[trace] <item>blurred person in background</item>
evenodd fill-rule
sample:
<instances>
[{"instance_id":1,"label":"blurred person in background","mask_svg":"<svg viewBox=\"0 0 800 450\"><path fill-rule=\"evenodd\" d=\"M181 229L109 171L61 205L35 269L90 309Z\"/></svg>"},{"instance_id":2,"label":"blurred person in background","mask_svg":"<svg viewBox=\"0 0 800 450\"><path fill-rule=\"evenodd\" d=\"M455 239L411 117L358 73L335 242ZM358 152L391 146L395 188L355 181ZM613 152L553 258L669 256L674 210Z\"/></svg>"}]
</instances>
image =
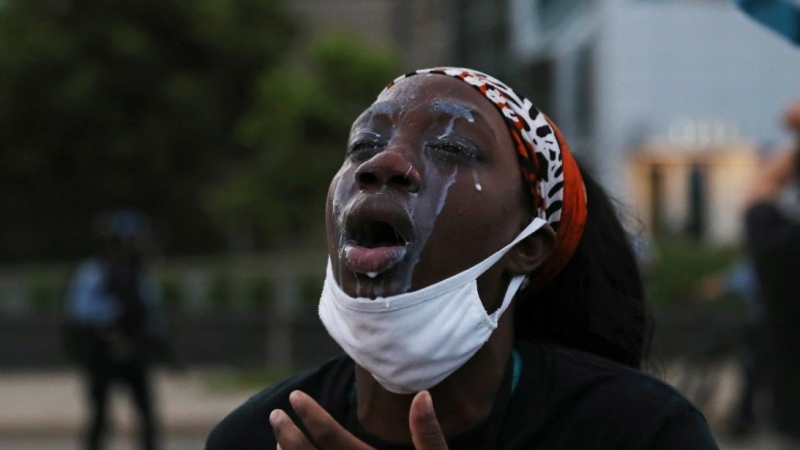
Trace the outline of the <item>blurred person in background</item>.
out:
<instances>
[{"instance_id":1,"label":"blurred person in background","mask_svg":"<svg viewBox=\"0 0 800 450\"><path fill-rule=\"evenodd\" d=\"M392 82L353 124L343 165L330 184L326 213L330 261L318 311L325 327L347 353L310 372L289 379L252 397L213 430L207 441L207 450L272 449L498 449L717 449L703 415L673 388L639 371L649 347L651 325L635 255L611 201L600 186L577 163L554 123L501 81L471 69L439 68L411 72Z\"/></svg>"},{"instance_id":2,"label":"blurred person in background","mask_svg":"<svg viewBox=\"0 0 800 450\"><path fill-rule=\"evenodd\" d=\"M67 348L71 355L80 365L85 376L91 413L86 432L86 448L93 450L102 448L109 425L109 394L114 383L124 384L129 390L139 417L141 432L141 449L152 450L157 448L157 424L150 378L150 369L154 357L163 353L166 339L166 326L159 309L159 290L154 278L148 273L144 257L144 248L150 237L148 220L141 215L128 211L118 211L96 217L94 231L98 246L96 254L80 263L70 280L66 294L67 312Z\"/></svg>"},{"instance_id":3,"label":"blurred person in background","mask_svg":"<svg viewBox=\"0 0 800 450\"><path fill-rule=\"evenodd\" d=\"M784 118L785 125L796 133L793 145L773 155L766 161L748 192L745 216L746 234L746 244L756 271L761 296L765 305L767 333L770 354L773 421L777 431L800 444L800 347L800 254L800 198L798 194L798 182L800 175L800 101L796 101L785 111Z\"/></svg>"},{"instance_id":4,"label":"blurred person in background","mask_svg":"<svg viewBox=\"0 0 800 450\"><path fill-rule=\"evenodd\" d=\"M759 289L758 282L753 265L749 260L739 260L728 271L725 282L725 291L736 296L745 303L747 319L740 359L743 381L741 388L739 401L730 430L731 434L735 437L745 437L753 432L757 424L756 399L766 373L763 336L764 332L764 306L759 296Z\"/></svg>"},{"instance_id":5,"label":"blurred person in background","mask_svg":"<svg viewBox=\"0 0 800 450\"><path fill-rule=\"evenodd\" d=\"M745 305L746 320L739 362L741 366L742 382L737 405L730 422L729 433L733 438L745 438L754 432L759 420L756 404L757 395L763 386L767 372L764 336L765 331L764 306L759 294L758 280L752 262L743 258L738 260L724 272L710 276L702 281L698 289L698 297L707 301L715 301L730 295Z\"/></svg>"}]
</instances>

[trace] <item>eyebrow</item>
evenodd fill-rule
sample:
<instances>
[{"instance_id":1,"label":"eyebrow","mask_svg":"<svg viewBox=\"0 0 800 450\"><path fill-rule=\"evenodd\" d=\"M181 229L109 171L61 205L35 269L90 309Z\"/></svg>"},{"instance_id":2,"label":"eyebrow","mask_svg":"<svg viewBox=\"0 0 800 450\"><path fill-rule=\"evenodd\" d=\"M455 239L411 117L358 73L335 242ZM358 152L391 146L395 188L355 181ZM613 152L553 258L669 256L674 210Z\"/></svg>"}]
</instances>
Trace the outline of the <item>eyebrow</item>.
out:
<instances>
[{"instance_id":1,"label":"eyebrow","mask_svg":"<svg viewBox=\"0 0 800 450\"><path fill-rule=\"evenodd\" d=\"M496 138L496 132L484 115L476 109L457 102L447 101L434 101L428 108L435 114L445 114L453 117L462 118L473 122L479 119L491 133L494 138ZM393 101L383 101L374 103L367 108L362 114L373 114L390 116L402 111L403 107L400 104Z\"/></svg>"},{"instance_id":2,"label":"eyebrow","mask_svg":"<svg viewBox=\"0 0 800 450\"><path fill-rule=\"evenodd\" d=\"M437 114L445 114L473 121L473 116L481 114L476 110L460 104L451 102L437 102L439 101L433 103L432 107L430 109Z\"/></svg>"},{"instance_id":3,"label":"eyebrow","mask_svg":"<svg viewBox=\"0 0 800 450\"><path fill-rule=\"evenodd\" d=\"M484 115L478 110L456 102L449 101L445 102L437 101L429 108L436 114L445 114L454 117L466 119L470 122L474 122L478 119L480 119L492 134L492 136L496 138L496 133L493 127L490 126L488 121Z\"/></svg>"},{"instance_id":4,"label":"eyebrow","mask_svg":"<svg viewBox=\"0 0 800 450\"><path fill-rule=\"evenodd\" d=\"M399 104L392 102L377 102L369 106L362 114L366 113L375 114L387 115L391 115L398 112L402 109Z\"/></svg>"}]
</instances>

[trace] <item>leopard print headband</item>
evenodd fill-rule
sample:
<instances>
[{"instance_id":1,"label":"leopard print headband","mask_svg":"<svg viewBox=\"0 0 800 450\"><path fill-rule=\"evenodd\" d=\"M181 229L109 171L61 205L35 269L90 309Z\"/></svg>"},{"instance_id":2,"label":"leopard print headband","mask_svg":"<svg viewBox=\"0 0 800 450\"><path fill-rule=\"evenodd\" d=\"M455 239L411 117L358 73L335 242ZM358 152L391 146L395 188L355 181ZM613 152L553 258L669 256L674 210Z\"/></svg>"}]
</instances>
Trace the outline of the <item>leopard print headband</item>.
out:
<instances>
[{"instance_id":1,"label":"leopard print headband","mask_svg":"<svg viewBox=\"0 0 800 450\"><path fill-rule=\"evenodd\" d=\"M552 121L534 107L528 99L520 96L502 82L484 73L470 69L449 67L437 67L410 72L395 79L384 90L391 89L393 85L403 79L419 74L442 74L461 80L472 86L494 104L505 120L516 148L523 178L527 184L534 200L534 210L537 216L547 221L556 232L557 243L554 253L539 270L532 282L533 288L541 288L557 275L570 259L580 241L586 221L587 214L585 189L580 171L565 139Z\"/></svg>"}]
</instances>

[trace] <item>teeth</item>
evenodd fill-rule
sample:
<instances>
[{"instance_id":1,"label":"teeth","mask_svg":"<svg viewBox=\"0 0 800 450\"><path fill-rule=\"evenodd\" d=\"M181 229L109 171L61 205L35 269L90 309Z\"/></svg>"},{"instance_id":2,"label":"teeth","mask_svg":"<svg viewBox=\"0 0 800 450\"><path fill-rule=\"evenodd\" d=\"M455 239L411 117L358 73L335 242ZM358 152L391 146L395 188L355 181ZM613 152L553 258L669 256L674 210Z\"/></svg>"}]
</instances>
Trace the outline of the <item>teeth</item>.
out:
<instances>
[{"instance_id":1,"label":"teeth","mask_svg":"<svg viewBox=\"0 0 800 450\"><path fill-rule=\"evenodd\" d=\"M367 272L367 276L371 278L375 278L378 274L377 272Z\"/></svg>"}]
</instances>

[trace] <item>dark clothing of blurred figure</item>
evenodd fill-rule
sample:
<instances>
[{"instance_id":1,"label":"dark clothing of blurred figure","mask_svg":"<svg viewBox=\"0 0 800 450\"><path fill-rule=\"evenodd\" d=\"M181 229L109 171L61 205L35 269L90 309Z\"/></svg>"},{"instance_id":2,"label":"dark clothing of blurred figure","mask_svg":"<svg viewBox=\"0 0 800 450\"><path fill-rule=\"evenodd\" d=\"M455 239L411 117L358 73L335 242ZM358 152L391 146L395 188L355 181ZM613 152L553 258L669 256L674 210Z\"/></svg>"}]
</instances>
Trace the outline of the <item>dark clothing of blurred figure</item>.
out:
<instances>
[{"instance_id":1,"label":"dark clothing of blurred figure","mask_svg":"<svg viewBox=\"0 0 800 450\"><path fill-rule=\"evenodd\" d=\"M154 280L145 272L137 241L138 228L131 223L136 216L118 215L110 218L111 224L100 232L103 239L100 256L83 261L76 270L69 284L67 295L67 348L79 364L86 378L88 398L91 409L90 421L86 431L86 448L92 450L101 449L108 427L108 406L110 389L117 383L125 385L129 390L140 420L141 432L141 449L152 450L157 448L155 415L149 375L153 357L163 346L165 331L164 322L158 312L158 291Z\"/></svg>"},{"instance_id":2,"label":"dark clothing of blurred figure","mask_svg":"<svg viewBox=\"0 0 800 450\"><path fill-rule=\"evenodd\" d=\"M90 423L86 438L86 447L91 450L100 449L108 428L109 402L109 394L113 384L118 383L126 385L130 391L131 397L139 415L141 430L141 448L149 450L156 449L156 424L150 387L149 372L149 367L147 363L142 361L117 361L112 358L108 349L98 348L92 352L91 359L85 368L88 381L89 398L92 411ZM103 346L103 342L97 342L98 345Z\"/></svg>"},{"instance_id":3,"label":"dark clothing of blurred figure","mask_svg":"<svg viewBox=\"0 0 800 450\"><path fill-rule=\"evenodd\" d=\"M800 222L791 212L772 202L760 202L752 205L747 211L746 220L747 243L758 277L762 297L766 305L766 328L770 345L772 382L774 393L773 398L774 424L779 432L800 439L800 352L800 269Z\"/></svg>"},{"instance_id":4,"label":"dark clothing of blurred figure","mask_svg":"<svg viewBox=\"0 0 800 450\"><path fill-rule=\"evenodd\" d=\"M764 306L759 296L758 280L752 263L747 260L739 260L721 276L712 277L704 284L700 293L703 298L711 300L730 295L735 297L745 305L747 319L740 357L741 370L743 382L739 394L738 404L731 419L729 431L734 438L743 438L752 433L757 425L756 402L757 393L763 385L764 378L767 371L765 362L764 323Z\"/></svg>"},{"instance_id":5,"label":"dark clothing of blurred figure","mask_svg":"<svg viewBox=\"0 0 800 450\"><path fill-rule=\"evenodd\" d=\"M761 298L764 302L765 322L765 339L768 345L769 373L769 383L772 387L772 419L777 432L794 441L793 446L800 444L800 359L800 269L800 188L800 110L800 101L795 101L784 113L784 124L796 134L795 143L790 147L776 153L768 159L760 169L747 194L746 223L746 244L757 275Z\"/></svg>"}]
</instances>

